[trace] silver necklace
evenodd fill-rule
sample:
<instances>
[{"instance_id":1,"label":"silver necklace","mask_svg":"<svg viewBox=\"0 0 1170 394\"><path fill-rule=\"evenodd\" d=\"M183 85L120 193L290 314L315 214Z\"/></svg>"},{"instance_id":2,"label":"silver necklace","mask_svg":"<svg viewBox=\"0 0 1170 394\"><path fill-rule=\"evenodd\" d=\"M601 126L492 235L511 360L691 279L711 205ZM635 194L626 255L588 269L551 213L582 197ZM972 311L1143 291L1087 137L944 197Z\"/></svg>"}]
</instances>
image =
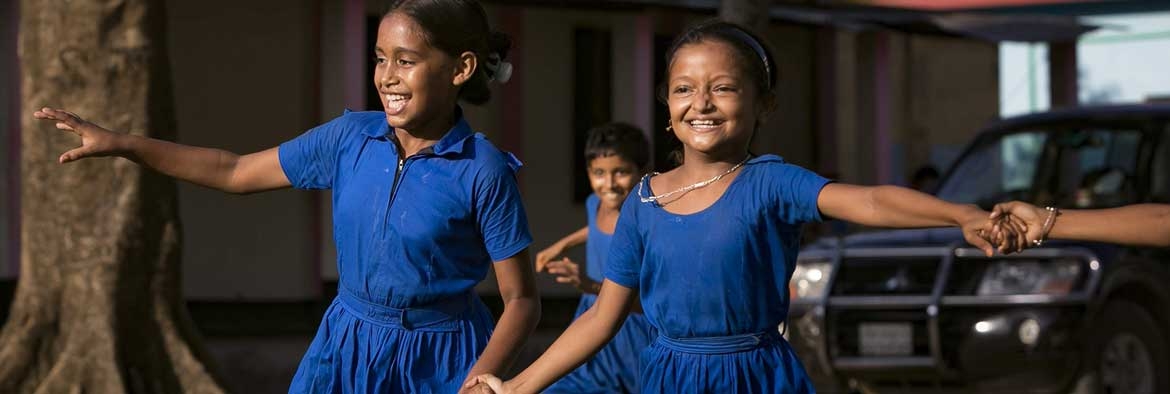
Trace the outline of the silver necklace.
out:
<instances>
[{"instance_id":1,"label":"silver necklace","mask_svg":"<svg viewBox=\"0 0 1170 394\"><path fill-rule=\"evenodd\" d=\"M746 163L751 158L750 153L747 157L727 171L707 180L701 181L663 194L647 196L643 196L643 187L647 182L646 178L659 175L659 172L655 172L645 175L639 183L638 190L638 195L641 202L646 203L657 201L679 193L684 193L699 188L707 186L719 180L723 177L735 171Z\"/></svg>"}]
</instances>

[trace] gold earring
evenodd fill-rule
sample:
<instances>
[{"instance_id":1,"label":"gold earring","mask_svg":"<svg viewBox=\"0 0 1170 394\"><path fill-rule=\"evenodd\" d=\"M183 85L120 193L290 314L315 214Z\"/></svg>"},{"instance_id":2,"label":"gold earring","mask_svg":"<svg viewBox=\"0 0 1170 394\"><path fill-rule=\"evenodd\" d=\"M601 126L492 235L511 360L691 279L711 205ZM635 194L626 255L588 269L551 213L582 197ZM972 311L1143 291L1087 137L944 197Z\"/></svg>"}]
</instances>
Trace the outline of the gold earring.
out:
<instances>
[{"instance_id":1,"label":"gold earring","mask_svg":"<svg viewBox=\"0 0 1170 394\"><path fill-rule=\"evenodd\" d=\"M668 118L668 126L666 126L665 131L670 132L672 132L672 123L671 119Z\"/></svg>"}]
</instances>

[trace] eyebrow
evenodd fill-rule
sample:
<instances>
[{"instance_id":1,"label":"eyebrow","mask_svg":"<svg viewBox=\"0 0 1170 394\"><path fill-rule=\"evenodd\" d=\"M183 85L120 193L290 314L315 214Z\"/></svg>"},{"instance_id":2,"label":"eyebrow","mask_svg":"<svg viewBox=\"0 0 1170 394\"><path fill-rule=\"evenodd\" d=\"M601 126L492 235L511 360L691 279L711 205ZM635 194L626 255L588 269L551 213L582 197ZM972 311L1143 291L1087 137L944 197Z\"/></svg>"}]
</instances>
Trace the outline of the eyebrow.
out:
<instances>
[{"instance_id":1,"label":"eyebrow","mask_svg":"<svg viewBox=\"0 0 1170 394\"><path fill-rule=\"evenodd\" d=\"M421 56L421 52L407 48L399 46L394 48L392 52L404 52L410 54L417 55ZM375 53L381 53L385 54L387 52L383 48L379 46L375 46Z\"/></svg>"}]
</instances>

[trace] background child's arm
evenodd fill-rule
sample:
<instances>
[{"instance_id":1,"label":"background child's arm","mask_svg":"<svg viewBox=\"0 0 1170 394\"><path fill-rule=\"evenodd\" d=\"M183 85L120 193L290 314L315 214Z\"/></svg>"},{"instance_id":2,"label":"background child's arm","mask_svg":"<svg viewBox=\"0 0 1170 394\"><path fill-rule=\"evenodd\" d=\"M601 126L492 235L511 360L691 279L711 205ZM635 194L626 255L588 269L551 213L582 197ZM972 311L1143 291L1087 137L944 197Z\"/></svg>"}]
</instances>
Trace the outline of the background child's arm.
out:
<instances>
[{"instance_id":1,"label":"background child's arm","mask_svg":"<svg viewBox=\"0 0 1170 394\"><path fill-rule=\"evenodd\" d=\"M588 226L585 226L559 240L553 244L537 253L536 258L536 271L541 272L545 271L547 265L552 261L556 260L563 255L565 250L582 244L586 242L588 237Z\"/></svg>"},{"instance_id":2,"label":"background child's arm","mask_svg":"<svg viewBox=\"0 0 1170 394\"><path fill-rule=\"evenodd\" d=\"M629 312L630 307L637 299L636 291L606 280L596 302L591 308L576 319L540 358L510 381L502 382L490 375L477 376L474 381L469 381L468 386L479 382L489 383L497 393L535 393L539 392L586 361L608 343L620 328Z\"/></svg>"}]
</instances>

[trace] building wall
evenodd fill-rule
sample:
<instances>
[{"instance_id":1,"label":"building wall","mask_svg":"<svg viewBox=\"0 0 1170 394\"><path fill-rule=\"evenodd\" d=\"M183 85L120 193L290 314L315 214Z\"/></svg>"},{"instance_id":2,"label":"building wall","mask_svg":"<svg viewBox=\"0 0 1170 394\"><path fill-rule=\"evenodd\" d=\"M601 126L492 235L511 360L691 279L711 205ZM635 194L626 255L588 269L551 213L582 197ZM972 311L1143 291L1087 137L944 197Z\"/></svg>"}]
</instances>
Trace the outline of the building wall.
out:
<instances>
[{"instance_id":1,"label":"building wall","mask_svg":"<svg viewBox=\"0 0 1170 394\"><path fill-rule=\"evenodd\" d=\"M317 9L312 0L261 0L244 2L213 0L199 2L167 0L169 38L180 143L220 148L239 153L248 153L270 148L299 134L317 123L315 24ZM314 253L313 193L288 190L245 196L234 196L188 184L179 185L180 213L184 231L183 263L184 291L189 299L287 300L313 298L319 291Z\"/></svg>"},{"instance_id":2,"label":"building wall","mask_svg":"<svg viewBox=\"0 0 1170 394\"><path fill-rule=\"evenodd\" d=\"M16 252L19 242L19 234L16 225L19 213L16 209L20 181L19 176L19 157L17 148L20 140L20 102L20 80L16 52L17 43L18 19L16 1L0 4L0 20L3 24L0 28L0 278L12 278L17 274L19 266L18 256Z\"/></svg>"}]
</instances>

